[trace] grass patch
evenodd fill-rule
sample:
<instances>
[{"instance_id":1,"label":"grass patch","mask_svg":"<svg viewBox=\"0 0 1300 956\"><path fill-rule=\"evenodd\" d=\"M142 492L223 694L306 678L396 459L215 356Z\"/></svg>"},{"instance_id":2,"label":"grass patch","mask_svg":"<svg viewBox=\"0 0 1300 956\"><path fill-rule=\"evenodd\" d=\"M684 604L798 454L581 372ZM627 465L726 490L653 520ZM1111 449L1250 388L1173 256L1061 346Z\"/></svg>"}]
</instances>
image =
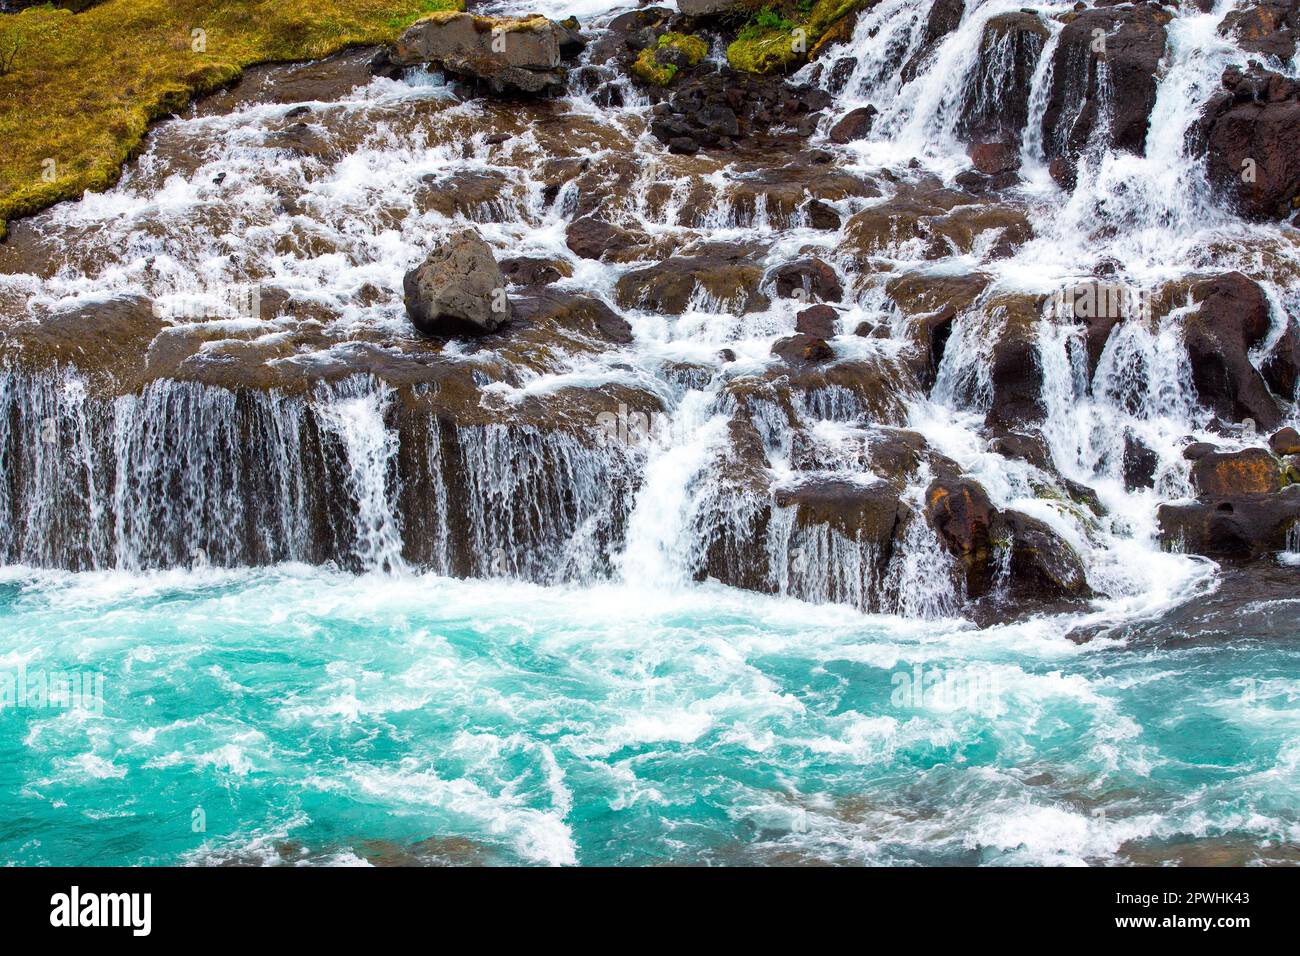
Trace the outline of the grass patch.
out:
<instances>
[{"instance_id":1,"label":"grass patch","mask_svg":"<svg viewBox=\"0 0 1300 956\"><path fill-rule=\"evenodd\" d=\"M388 41L420 17L437 11L463 8L463 0L107 0L80 13L44 6L0 17L0 51L19 45L9 71L0 76L0 143L0 238L7 221L115 183L123 165L139 147L151 121L179 110L195 97L235 80L245 67L258 63L317 59L346 47Z\"/></svg>"}]
</instances>

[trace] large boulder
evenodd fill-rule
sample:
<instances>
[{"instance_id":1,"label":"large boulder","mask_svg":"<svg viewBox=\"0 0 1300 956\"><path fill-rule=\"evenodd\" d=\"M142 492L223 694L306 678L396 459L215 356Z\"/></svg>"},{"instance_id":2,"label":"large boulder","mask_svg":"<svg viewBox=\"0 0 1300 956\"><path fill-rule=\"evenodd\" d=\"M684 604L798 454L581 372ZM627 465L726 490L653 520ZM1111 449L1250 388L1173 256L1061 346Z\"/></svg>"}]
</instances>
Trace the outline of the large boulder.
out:
<instances>
[{"instance_id":1,"label":"large boulder","mask_svg":"<svg viewBox=\"0 0 1300 956\"><path fill-rule=\"evenodd\" d=\"M1018 147L1029 116L1029 99L1035 69L1051 31L1035 13L1020 11L993 16L985 25L976 69L966 88L957 133L965 139L983 143L995 143ZM1019 164L1007 165L1004 157L1002 164L1006 167L991 170L975 165L985 172L1003 172Z\"/></svg>"},{"instance_id":2,"label":"large boulder","mask_svg":"<svg viewBox=\"0 0 1300 956\"><path fill-rule=\"evenodd\" d=\"M946 480L937 479L928 486L925 497L927 518L948 550L958 561L965 580L965 595L971 599L979 598L990 590L994 580L993 528L997 515L987 493L980 484L970 479L962 478Z\"/></svg>"},{"instance_id":3,"label":"large boulder","mask_svg":"<svg viewBox=\"0 0 1300 956\"><path fill-rule=\"evenodd\" d=\"M795 298L805 301L839 302L843 296L843 288L835 269L823 260L815 256L790 262L773 269L772 278L777 296L781 298Z\"/></svg>"},{"instance_id":4,"label":"large boulder","mask_svg":"<svg viewBox=\"0 0 1300 956\"><path fill-rule=\"evenodd\" d=\"M477 16L460 12L441 12L421 19L406 30L387 52L387 63L394 67L428 64L448 72L481 81L494 93L556 93L565 89L564 73L561 67L561 46L570 40L567 29L542 16L532 15L519 18Z\"/></svg>"},{"instance_id":5,"label":"large boulder","mask_svg":"<svg viewBox=\"0 0 1300 956\"><path fill-rule=\"evenodd\" d=\"M1300 32L1300 6L1293 0L1261 0L1251 6L1229 12L1224 18L1219 28L1220 34L1233 37L1241 48L1249 52L1272 56L1285 65L1294 57Z\"/></svg>"},{"instance_id":6,"label":"large boulder","mask_svg":"<svg viewBox=\"0 0 1300 956\"><path fill-rule=\"evenodd\" d=\"M986 313L1001 327L993 346L989 372L992 388L992 403L987 415L987 425L996 432L1017 431L1041 421L1047 411L1042 399L1044 379L1039 353L1038 326L1042 315L1043 297L1019 294L1004 294L989 301L985 306Z\"/></svg>"},{"instance_id":7,"label":"large boulder","mask_svg":"<svg viewBox=\"0 0 1300 956\"><path fill-rule=\"evenodd\" d=\"M844 144L868 138L878 112L872 104L850 110L845 116L838 120L830 130L828 136L831 141L838 144Z\"/></svg>"},{"instance_id":8,"label":"large boulder","mask_svg":"<svg viewBox=\"0 0 1300 956\"><path fill-rule=\"evenodd\" d=\"M1078 12L1063 28L1052 61L1052 78L1042 131L1045 152L1049 160L1076 157L1092 145L1144 154L1151 111L1156 101L1158 71L1166 49L1166 25L1173 16L1156 3L1140 2L1133 5L1099 7Z\"/></svg>"},{"instance_id":9,"label":"large boulder","mask_svg":"<svg viewBox=\"0 0 1300 956\"><path fill-rule=\"evenodd\" d=\"M1275 455L1282 456L1300 455L1300 434L1296 428L1288 426L1273 434L1270 439L1270 448Z\"/></svg>"},{"instance_id":10,"label":"large boulder","mask_svg":"<svg viewBox=\"0 0 1300 956\"><path fill-rule=\"evenodd\" d=\"M1229 497L1250 494L1265 494L1282 490L1282 472L1278 460L1268 451L1261 448L1251 448L1236 452L1213 452L1203 455L1194 462L1192 469L1192 483L1201 497Z\"/></svg>"},{"instance_id":11,"label":"large boulder","mask_svg":"<svg viewBox=\"0 0 1300 956\"><path fill-rule=\"evenodd\" d=\"M421 265L406 274L403 284L407 313L418 331L433 335L480 334L494 331L510 318L510 303L505 293L506 281L495 260L491 247L471 228L455 233L433 250Z\"/></svg>"},{"instance_id":12,"label":"large boulder","mask_svg":"<svg viewBox=\"0 0 1300 956\"><path fill-rule=\"evenodd\" d=\"M1162 544L1168 548L1219 559L1249 560L1287 549L1288 536L1300 521L1300 485L1293 484L1276 493L1213 498L1161 505L1158 511L1158 520Z\"/></svg>"},{"instance_id":13,"label":"large boulder","mask_svg":"<svg viewBox=\"0 0 1300 956\"><path fill-rule=\"evenodd\" d=\"M1207 153L1206 174L1212 186L1227 196L1240 214L1255 221L1287 217L1300 201L1300 83L1279 74L1255 69L1245 74L1232 68L1224 73L1224 91L1207 101L1198 128L1200 147Z\"/></svg>"},{"instance_id":14,"label":"large boulder","mask_svg":"<svg viewBox=\"0 0 1300 956\"><path fill-rule=\"evenodd\" d=\"M1273 429L1281 422L1281 412L1263 377L1250 361L1249 351L1264 340L1271 326L1270 304L1260 286L1240 273L1234 272L1197 283L1192 289L1193 298L1201 307L1184 319L1184 340L1192 367L1193 381L1201 402L1226 421L1238 422L1250 417L1261 429Z\"/></svg>"},{"instance_id":15,"label":"large boulder","mask_svg":"<svg viewBox=\"0 0 1300 956\"><path fill-rule=\"evenodd\" d=\"M1087 581L1083 561L1073 547L1042 521L1016 511L1002 512L1001 519L1007 538L1003 546L1010 548L1008 568L1010 594L1017 603L1037 602L1050 603L1074 601L1090 597L1093 593Z\"/></svg>"}]
</instances>

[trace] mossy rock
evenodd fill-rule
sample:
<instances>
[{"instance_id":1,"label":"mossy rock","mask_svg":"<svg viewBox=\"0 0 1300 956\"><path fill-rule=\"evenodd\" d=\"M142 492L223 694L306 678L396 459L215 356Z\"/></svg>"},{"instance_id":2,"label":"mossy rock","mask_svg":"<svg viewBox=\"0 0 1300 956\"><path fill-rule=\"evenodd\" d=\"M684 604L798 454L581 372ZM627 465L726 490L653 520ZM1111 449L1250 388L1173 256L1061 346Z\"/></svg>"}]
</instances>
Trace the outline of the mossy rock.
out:
<instances>
[{"instance_id":1,"label":"mossy rock","mask_svg":"<svg viewBox=\"0 0 1300 956\"><path fill-rule=\"evenodd\" d=\"M694 67L708 54L708 43L701 38L693 35L670 32L660 36L654 46L643 49L633 64L632 72L645 82L662 86L669 85L683 67Z\"/></svg>"},{"instance_id":2,"label":"mossy rock","mask_svg":"<svg viewBox=\"0 0 1300 956\"><path fill-rule=\"evenodd\" d=\"M762 75L793 71L826 42L848 39L852 29L852 15L869 4L870 0L818 0L805 14L802 7L785 8L766 6L742 29L734 42L727 49L728 62L734 69Z\"/></svg>"}]
</instances>

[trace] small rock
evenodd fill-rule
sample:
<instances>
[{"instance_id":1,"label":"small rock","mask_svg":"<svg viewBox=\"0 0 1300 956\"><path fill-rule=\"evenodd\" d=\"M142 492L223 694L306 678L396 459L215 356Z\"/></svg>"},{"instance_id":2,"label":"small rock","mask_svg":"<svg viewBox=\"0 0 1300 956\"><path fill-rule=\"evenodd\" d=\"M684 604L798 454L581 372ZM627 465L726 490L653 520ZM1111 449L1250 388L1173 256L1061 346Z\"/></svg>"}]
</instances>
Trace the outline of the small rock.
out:
<instances>
[{"instance_id":1,"label":"small rock","mask_svg":"<svg viewBox=\"0 0 1300 956\"><path fill-rule=\"evenodd\" d=\"M1270 439L1270 448L1275 455L1282 457L1300 454L1300 433L1293 427L1288 426L1275 433Z\"/></svg>"}]
</instances>

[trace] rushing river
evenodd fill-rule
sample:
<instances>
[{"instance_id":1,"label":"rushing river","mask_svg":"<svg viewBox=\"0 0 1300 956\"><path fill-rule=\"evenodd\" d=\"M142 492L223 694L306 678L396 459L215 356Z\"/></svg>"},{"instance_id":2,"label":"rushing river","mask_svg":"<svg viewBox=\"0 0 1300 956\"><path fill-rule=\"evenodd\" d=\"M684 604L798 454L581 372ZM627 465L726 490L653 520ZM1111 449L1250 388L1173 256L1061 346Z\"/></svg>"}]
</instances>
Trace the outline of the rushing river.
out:
<instances>
[{"instance_id":1,"label":"rushing river","mask_svg":"<svg viewBox=\"0 0 1300 956\"><path fill-rule=\"evenodd\" d=\"M769 363L772 343L795 327L791 299L744 313L697 293L680 316L627 307L629 342L617 349L506 356L516 375L491 379L493 360L453 344L441 355L483 367L479 407L507 416L581 389L628 388L662 403L651 439L605 446L488 421L411 424L409 408L354 357L408 334L401 279L450 225L472 222L499 253L564 259L573 271L556 285L610 299L629 265L576 258L564 244L575 196L542 189L549 159L636 156L640 177L625 206L649 235L762 245L769 267L811 249L834 260L839 235L732 202L745 177L718 161L668 157L644 129L649 106L630 85L616 108L576 92L545 115L457 99L437 74L370 79L357 59L331 93L295 98L291 67L159 125L118 186L20 222L0 254L0 304L9 315L39 316L128 294L146 294L176 337L208 336L196 354L217 369L293 368L295 377L237 399L219 383L158 379L105 397L81 370L0 370L0 857L11 864L902 864L1293 863L1300 859L1300 561L1295 546L1245 572L1159 547L1155 508L1191 493L1182 449L1191 437L1241 448L1257 436L1215 433L1192 388L1176 319L1114 333L1090 382L1079 328L1044 317L1035 339L1043 375L1042 439L1058 475L1096 490L1099 518L1044 495L1036 466L993 453L983 432L994 321L974 310L956 319L932 389L897 395L898 420L984 485L996 505L1029 513L1078 551L1096 597L1072 610L978 628L965 619L935 533L917 521L879 582L846 572L866 559L840 539L798 539L791 512L776 511L754 591L705 580L711 533L753 517L725 496L715 463L737 409L728 385ZM1011 255L981 261L981 246L936 258L903 241L886 251L892 268L931 270L936 279L980 269L998 289L1048 294L1109 261L1140 287L1195 272L1256 267L1279 334L1300 308L1296 243L1222 212L1208 199L1182 134L1238 50L1215 30L1230 1L1207 14L1186 3L1173 20L1145 157L1113 152L1084 167L1073 195L1052 185L1039 136L1026 137L1018 193L1034 235ZM884 65L885 40L914 52L929 4L881 0L846 43L855 65L827 120L870 102L880 110L872 136L837 153L842 166L866 176L914 167L949 179L966 166L953 100L977 66L985 22L1020 9L1019 0L976 2L920 75L905 83ZM881 437L860 409L832 391L795 409L824 474L872 483L863 452ZM902 331L874 271L837 259L849 287L834 342L840 357L892 361L896 338L849 334L864 320ZM297 303L293 317L214 316L208 296L219 283L256 283ZM773 488L800 478L789 423L754 404ZM1125 487L1125 434L1138 434L1154 456L1152 488ZM682 226L682 168L717 190L708 216ZM483 193L446 208L420 190L453 174ZM599 27L615 10L594 0L540 9ZM311 140L285 151L274 138L307 106ZM1034 74L1028 129L1040 128L1051 71ZM922 470L903 495L917 507L930 476ZM846 196L842 213L868 207L872 197ZM1048 18L1044 65L1061 28Z\"/></svg>"}]
</instances>

